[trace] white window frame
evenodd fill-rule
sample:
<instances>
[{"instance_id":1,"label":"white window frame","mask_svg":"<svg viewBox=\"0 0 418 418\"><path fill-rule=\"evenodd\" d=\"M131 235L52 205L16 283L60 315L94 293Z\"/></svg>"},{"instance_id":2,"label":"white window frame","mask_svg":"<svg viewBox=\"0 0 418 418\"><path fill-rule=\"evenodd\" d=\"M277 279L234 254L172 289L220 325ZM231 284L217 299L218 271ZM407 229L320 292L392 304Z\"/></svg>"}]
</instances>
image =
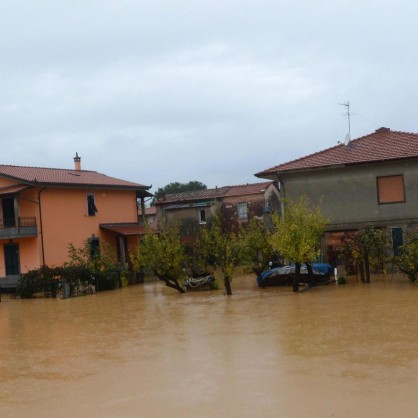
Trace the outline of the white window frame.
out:
<instances>
[{"instance_id":1,"label":"white window frame","mask_svg":"<svg viewBox=\"0 0 418 418\"><path fill-rule=\"evenodd\" d=\"M238 202L237 204L237 208L238 220L248 220L248 203L246 202Z\"/></svg>"}]
</instances>

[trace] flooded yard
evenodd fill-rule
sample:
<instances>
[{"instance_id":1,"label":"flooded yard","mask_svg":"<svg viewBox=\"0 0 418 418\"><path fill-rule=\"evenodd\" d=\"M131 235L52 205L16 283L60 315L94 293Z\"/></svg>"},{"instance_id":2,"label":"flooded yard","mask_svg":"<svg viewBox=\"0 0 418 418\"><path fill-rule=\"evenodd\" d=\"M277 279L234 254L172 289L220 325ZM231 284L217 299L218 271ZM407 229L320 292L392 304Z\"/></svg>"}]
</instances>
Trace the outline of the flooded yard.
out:
<instances>
[{"instance_id":1,"label":"flooded yard","mask_svg":"<svg viewBox=\"0 0 418 418\"><path fill-rule=\"evenodd\" d=\"M367 286L353 282L343 286L331 284L294 295L289 288L257 288L253 276L233 279L233 297L225 297L222 291L190 292L184 296L156 282L90 296L68 299L10 300L4 294L0 305L0 417L168 417L173 418L234 417L416 417L418 407L418 287L405 280L382 280Z\"/></svg>"}]
</instances>

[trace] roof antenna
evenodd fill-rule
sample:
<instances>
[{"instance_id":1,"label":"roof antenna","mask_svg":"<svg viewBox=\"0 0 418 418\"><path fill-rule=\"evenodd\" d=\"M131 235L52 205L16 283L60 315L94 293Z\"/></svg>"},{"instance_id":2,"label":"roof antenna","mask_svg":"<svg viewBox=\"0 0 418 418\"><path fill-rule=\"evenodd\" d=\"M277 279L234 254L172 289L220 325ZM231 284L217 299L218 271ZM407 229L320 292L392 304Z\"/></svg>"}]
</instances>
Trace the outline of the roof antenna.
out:
<instances>
[{"instance_id":1,"label":"roof antenna","mask_svg":"<svg viewBox=\"0 0 418 418\"><path fill-rule=\"evenodd\" d=\"M350 110L350 102L348 101L345 103L338 103L338 104L346 107L347 108L347 112L346 114L348 121L348 132L345 137L344 144L344 145L348 146L351 140L351 133Z\"/></svg>"}]
</instances>

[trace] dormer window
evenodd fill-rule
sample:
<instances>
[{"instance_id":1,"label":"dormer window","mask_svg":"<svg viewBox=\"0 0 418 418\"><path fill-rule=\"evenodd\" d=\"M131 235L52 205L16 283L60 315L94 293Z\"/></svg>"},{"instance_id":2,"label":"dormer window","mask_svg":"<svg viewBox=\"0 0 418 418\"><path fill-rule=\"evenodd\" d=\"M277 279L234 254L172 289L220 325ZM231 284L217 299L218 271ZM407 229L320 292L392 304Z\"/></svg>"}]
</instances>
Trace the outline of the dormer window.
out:
<instances>
[{"instance_id":1,"label":"dormer window","mask_svg":"<svg viewBox=\"0 0 418 418\"><path fill-rule=\"evenodd\" d=\"M98 211L95 204L95 196L92 194L88 194L87 197L87 204L88 216L95 216L96 212L98 212Z\"/></svg>"}]
</instances>

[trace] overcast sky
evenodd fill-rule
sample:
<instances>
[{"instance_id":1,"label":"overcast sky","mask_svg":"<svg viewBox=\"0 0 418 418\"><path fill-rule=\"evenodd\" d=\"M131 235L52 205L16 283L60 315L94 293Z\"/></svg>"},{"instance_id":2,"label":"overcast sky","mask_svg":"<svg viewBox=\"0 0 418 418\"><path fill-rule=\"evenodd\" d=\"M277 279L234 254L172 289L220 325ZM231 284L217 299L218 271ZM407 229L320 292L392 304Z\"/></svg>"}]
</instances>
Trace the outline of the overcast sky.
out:
<instances>
[{"instance_id":1,"label":"overcast sky","mask_svg":"<svg viewBox=\"0 0 418 418\"><path fill-rule=\"evenodd\" d=\"M81 156L82 168L153 186L153 191L173 181L199 180L209 187L257 182L254 173L270 167L334 145L344 140L348 127L345 107L338 104L349 101L351 105L351 136L355 138L372 132L382 126L401 131L418 132L418 2L414 0L255 0L111 0L0 0L0 164L23 165L72 169L75 152Z\"/></svg>"}]
</instances>

